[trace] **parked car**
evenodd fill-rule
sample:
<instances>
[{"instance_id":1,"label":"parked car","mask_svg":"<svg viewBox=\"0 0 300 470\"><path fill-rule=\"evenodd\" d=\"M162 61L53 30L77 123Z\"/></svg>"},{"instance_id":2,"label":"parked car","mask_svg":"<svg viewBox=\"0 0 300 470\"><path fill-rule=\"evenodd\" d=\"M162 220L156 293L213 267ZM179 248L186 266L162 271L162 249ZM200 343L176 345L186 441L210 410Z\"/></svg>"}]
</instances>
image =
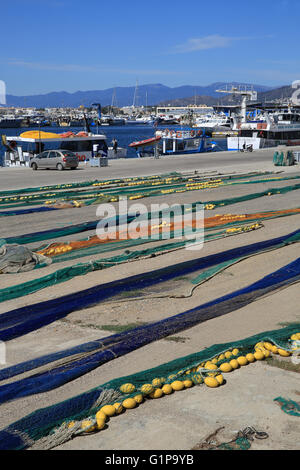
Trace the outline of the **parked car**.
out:
<instances>
[{"instance_id":1,"label":"parked car","mask_svg":"<svg viewBox=\"0 0 300 470\"><path fill-rule=\"evenodd\" d=\"M76 169L79 163L78 158L75 153L68 150L46 150L37 155L31 159L30 163L30 167L34 170L40 169L53 169L62 170L68 168L72 169Z\"/></svg>"}]
</instances>

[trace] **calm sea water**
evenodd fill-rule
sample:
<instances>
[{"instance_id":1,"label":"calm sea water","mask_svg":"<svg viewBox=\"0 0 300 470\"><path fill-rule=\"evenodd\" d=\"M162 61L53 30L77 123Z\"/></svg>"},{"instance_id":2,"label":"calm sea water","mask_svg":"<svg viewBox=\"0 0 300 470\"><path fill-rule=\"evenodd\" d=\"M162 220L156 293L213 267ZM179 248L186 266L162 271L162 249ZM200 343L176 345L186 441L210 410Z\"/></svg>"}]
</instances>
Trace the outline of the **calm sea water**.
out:
<instances>
[{"instance_id":1,"label":"calm sea water","mask_svg":"<svg viewBox=\"0 0 300 470\"><path fill-rule=\"evenodd\" d=\"M179 126L159 126L155 128L151 125L136 125L130 126L125 125L121 126L99 126L98 128L94 126L90 128L93 133L106 134L108 146L110 146L113 138L116 138L120 147L127 148L127 153L128 158L135 158L137 157L135 149L128 148L129 144L135 141L139 141L153 137L156 130L163 129L184 129ZM78 132L83 130L82 128L74 127L47 127L41 127L42 131L47 132L62 133L68 131ZM31 130L38 130L37 126L34 128L27 127L29 128L5 129L0 129L0 137L2 133L7 136L15 136L19 135L23 132ZM227 150L227 146L226 139L218 139L214 141L217 143L216 151ZM1 144L1 139L0 141L0 166L2 163L5 149Z\"/></svg>"}]
</instances>

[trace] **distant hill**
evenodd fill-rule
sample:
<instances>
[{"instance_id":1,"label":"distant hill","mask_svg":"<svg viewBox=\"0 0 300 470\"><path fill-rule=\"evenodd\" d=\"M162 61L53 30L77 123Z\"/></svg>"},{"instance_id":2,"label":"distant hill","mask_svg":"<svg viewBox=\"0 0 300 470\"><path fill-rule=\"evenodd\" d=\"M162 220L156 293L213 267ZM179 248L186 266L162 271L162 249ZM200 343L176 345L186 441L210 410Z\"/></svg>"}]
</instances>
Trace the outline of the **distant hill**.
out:
<instances>
[{"instance_id":1,"label":"distant hill","mask_svg":"<svg viewBox=\"0 0 300 470\"><path fill-rule=\"evenodd\" d=\"M269 101L278 99L287 98L291 97L293 92L296 90L291 87L292 86L285 86L267 91L263 91L258 93L258 99L261 101Z\"/></svg>"},{"instance_id":2,"label":"distant hill","mask_svg":"<svg viewBox=\"0 0 300 470\"><path fill-rule=\"evenodd\" d=\"M133 105L134 96L136 87L119 87L102 90L82 91L71 93L64 91L38 95L22 96L7 95L7 106L32 107L77 107L81 105L88 106L95 102L99 102L103 106L111 105L114 96L114 105L120 107ZM216 82L207 86L196 86L186 85L173 88L160 84L155 84L141 85L138 87L135 101L136 106L147 105L153 106L163 102L168 102L175 100L198 96L206 96L207 102L211 97L220 98L220 94L216 93L216 89L233 84L237 85L237 83ZM270 87L253 84L255 90L259 92L267 92L273 89ZM241 84L246 85L251 86L252 84Z\"/></svg>"},{"instance_id":3,"label":"distant hill","mask_svg":"<svg viewBox=\"0 0 300 470\"><path fill-rule=\"evenodd\" d=\"M230 105L236 104L240 102L240 96L233 97L232 95L222 95L217 93L215 96L199 95L176 99L172 100L165 100L158 104L161 106L186 106L194 104L205 104L211 106L219 104L226 105ZM290 86L286 86L275 89L264 91L258 91L258 87L254 85L254 89L258 92L258 102L268 102L284 98L290 98L292 94L295 90Z\"/></svg>"}]
</instances>

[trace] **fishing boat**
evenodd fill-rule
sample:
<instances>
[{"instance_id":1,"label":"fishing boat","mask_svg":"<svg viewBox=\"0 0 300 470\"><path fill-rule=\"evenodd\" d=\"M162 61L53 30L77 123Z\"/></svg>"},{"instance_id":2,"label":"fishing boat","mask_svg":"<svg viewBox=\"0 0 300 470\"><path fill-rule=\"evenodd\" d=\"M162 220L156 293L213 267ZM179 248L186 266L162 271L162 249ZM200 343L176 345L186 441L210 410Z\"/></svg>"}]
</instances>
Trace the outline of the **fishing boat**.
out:
<instances>
[{"instance_id":1,"label":"fishing boat","mask_svg":"<svg viewBox=\"0 0 300 470\"><path fill-rule=\"evenodd\" d=\"M65 149L73 152L77 155L79 162L85 162L92 161L96 154L101 154L109 159L124 158L127 156L127 149L120 147L115 151L112 147L108 147L106 142L107 138L104 134L95 134L81 131L76 134L72 132L67 132L60 134L45 132L38 130L24 132L18 136L2 136L2 143L5 147L4 159L2 165L3 166L11 167L30 166L30 160L38 154L47 150Z\"/></svg>"},{"instance_id":2,"label":"fishing boat","mask_svg":"<svg viewBox=\"0 0 300 470\"><path fill-rule=\"evenodd\" d=\"M194 129L176 130L178 131L166 129L167 130L157 130L154 137L146 140L131 143L129 146L136 149L138 156L140 157L153 154L154 155L165 155L188 154L193 154L205 152L215 151L216 143L206 136L204 131L200 129L196 130ZM152 151L145 148L152 147Z\"/></svg>"},{"instance_id":3,"label":"fishing boat","mask_svg":"<svg viewBox=\"0 0 300 470\"><path fill-rule=\"evenodd\" d=\"M233 87L217 90L217 92L230 94L241 97L240 110L239 115L233 116L233 122L231 130L239 132L237 136L227 136L227 146L228 150L242 150L249 147L253 150L257 150L262 148L275 147L279 145L300 145L300 114L289 106L284 112L267 112L261 113L258 119L251 119L247 113L247 105L248 101L256 102L257 98L257 92L253 90L253 87L241 86L231 86Z\"/></svg>"},{"instance_id":4,"label":"fishing boat","mask_svg":"<svg viewBox=\"0 0 300 470\"><path fill-rule=\"evenodd\" d=\"M234 137L231 136L227 138L227 144L228 150L239 150L246 146L252 146L253 150L270 147L275 147L279 145L300 145L300 114L289 109L287 112L267 113L264 114L263 119L257 120L248 120L240 118L233 118L233 123L232 130L238 132L238 136Z\"/></svg>"},{"instance_id":5,"label":"fishing boat","mask_svg":"<svg viewBox=\"0 0 300 470\"><path fill-rule=\"evenodd\" d=\"M161 139L161 136L158 136L154 137L140 141L132 142L130 145L129 143L129 147L136 149L142 148L157 144Z\"/></svg>"},{"instance_id":6,"label":"fishing boat","mask_svg":"<svg viewBox=\"0 0 300 470\"><path fill-rule=\"evenodd\" d=\"M20 128L22 124L22 118L16 118L15 116L11 115L7 115L4 117L0 117L0 128Z\"/></svg>"}]
</instances>

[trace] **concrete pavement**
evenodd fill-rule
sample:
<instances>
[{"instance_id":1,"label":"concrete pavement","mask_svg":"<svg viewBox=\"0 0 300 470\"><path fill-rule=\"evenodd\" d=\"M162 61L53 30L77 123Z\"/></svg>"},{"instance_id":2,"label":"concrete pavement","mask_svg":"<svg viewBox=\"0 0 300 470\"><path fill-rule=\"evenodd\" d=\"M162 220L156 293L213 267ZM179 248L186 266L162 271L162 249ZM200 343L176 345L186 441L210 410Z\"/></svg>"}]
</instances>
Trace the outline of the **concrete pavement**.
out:
<instances>
[{"instance_id":1,"label":"concrete pavement","mask_svg":"<svg viewBox=\"0 0 300 470\"><path fill-rule=\"evenodd\" d=\"M0 168L0 190L15 189L45 185L79 182L95 179L103 180L107 179L116 178L138 176L147 176L155 174L161 174L178 171L179 172L192 172L196 171L209 174L224 173L230 173L254 171L280 171L293 172L297 167L299 170L300 164L290 167L275 167L273 163L273 156L275 151L288 151L288 147L264 149L250 153L245 153L233 151L227 151L211 153L205 153L189 155L164 156L159 159L150 158L109 160L109 167L91 167L82 163L76 171L67 170L63 171L51 170L42 170L34 171L29 168ZM291 148L294 151L300 151L300 146Z\"/></svg>"}]
</instances>

